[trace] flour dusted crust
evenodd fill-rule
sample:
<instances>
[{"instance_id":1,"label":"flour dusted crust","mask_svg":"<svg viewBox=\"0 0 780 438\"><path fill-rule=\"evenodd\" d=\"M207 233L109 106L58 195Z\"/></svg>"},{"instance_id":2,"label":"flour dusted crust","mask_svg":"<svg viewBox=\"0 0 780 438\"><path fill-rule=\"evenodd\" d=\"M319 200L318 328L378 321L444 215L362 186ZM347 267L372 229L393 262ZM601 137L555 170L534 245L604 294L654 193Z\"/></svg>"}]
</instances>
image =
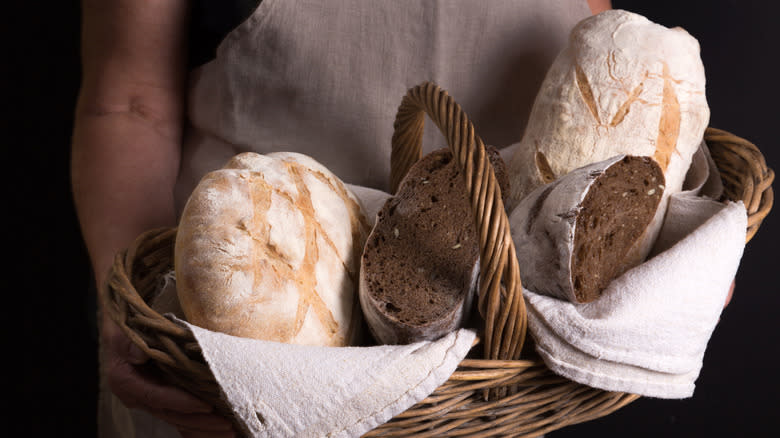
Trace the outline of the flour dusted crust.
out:
<instances>
[{"instance_id":1,"label":"flour dusted crust","mask_svg":"<svg viewBox=\"0 0 780 438\"><path fill-rule=\"evenodd\" d=\"M523 199L509 217L512 237L514 241L524 287L537 292L573 302L589 302L597 299L612 279L642 261L631 256L655 215L664 190L664 178L660 166L649 157L617 156L610 159L579 168L552 182L539 187Z\"/></svg>"},{"instance_id":2,"label":"flour dusted crust","mask_svg":"<svg viewBox=\"0 0 780 438\"><path fill-rule=\"evenodd\" d=\"M361 320L357 291L359 258L369 227L359 201L336 176L310 157L294 153L277 153L265 155L245 153L234 157L221 169L205 175L188 199L179 224L175 250L175 267L179 300L187 321L205 328L237 336L306 345L345 346L356 342Z\"/></svg>"},{"instance_id":3,"label":"flour dusted crust","mask_svg":"<svg viewBox=\"0 0 780 438\"><path fill-rule=\"evenodd\" d=\"M571 31L569 43L555 60L541 86L532 110L526 132L509 162L511 189L508 205L509 211L536 187L554 180L577 168L623 154L654 157L665 173L666 188L658 214L649 228L640 256L646 255L660 227L668 196L681 190L684 178L693 156L701 142L709 119L709 111L705 94L705 76L698 41L681 28L670 29L652 22L640 15L622 10L610 10L583 20Z\"/></svg>"}]
</instances>

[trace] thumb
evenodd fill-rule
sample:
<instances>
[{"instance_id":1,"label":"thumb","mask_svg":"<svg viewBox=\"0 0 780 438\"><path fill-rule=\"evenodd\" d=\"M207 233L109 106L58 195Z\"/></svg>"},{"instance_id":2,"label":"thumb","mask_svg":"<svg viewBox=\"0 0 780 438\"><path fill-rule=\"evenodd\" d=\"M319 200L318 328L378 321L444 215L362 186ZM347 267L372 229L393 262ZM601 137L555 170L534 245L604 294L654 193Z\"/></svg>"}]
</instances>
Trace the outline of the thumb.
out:
<instances>
[{"instance_id":1,"label":"thumb","mask_svg":"<svg viewBox=\"0 0 780 438\"><path fill-rule=\"evenodd\" d=\"M145 363L149 358L119 327L111 318L104 314L102 320L102 339L107 343L108 349L128 363L137 365Z\"/></svg>"},{"instance_id":2,"label":"thumb","mask_svg":"<svg viewBox=\"0 0 780 438\"><path fill-rule=\"evenodd\" d=\"M128 363L137 365L145 363L149 360L149 356L140 349L136 344L132 342L128 339L126 345L126 352L125 357Z\"/></svg>"},{"instance_id":3,"label":"thumb","mask_svg":"<svg viewBox=\"0 0 780 438\"><path fill-rule=\"evenodd\" d=\"M724 304L724 308L728 306L732 299L735 287L735 280L733 280L730 286L730 288Z\"/></svg>"}]
</instances>

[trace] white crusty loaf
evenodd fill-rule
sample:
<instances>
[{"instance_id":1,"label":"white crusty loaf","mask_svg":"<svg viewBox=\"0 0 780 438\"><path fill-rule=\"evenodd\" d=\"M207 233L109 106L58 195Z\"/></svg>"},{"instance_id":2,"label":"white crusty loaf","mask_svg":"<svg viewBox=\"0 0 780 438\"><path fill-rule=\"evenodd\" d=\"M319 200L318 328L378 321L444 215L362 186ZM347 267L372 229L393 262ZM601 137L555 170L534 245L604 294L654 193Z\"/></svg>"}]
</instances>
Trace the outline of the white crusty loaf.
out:
<instances>
[{"instance_id":1,"label":"white crusty loaf","mask_svg":"<svg viewBox=\"0 0 780 438\"><path fill-rule=\"evenodd\" d=\"M524 287L535 292L574 302L589 302L597 299L612 280L641 261L628 256L641 239L648 225L655 216L663 192L664 180L660 166L649 157L617 156L610 159L579 168L545 185L539 187L521 201L509 217L512 237L514 241Z\"/></svg>"},{"instance_id":2,"label":"white crusty loaf","mask_svg":"<svg viewBox=\"0 0 780 438\"><path fill-rule=\"evenodd\" d=\"M641 15L621 10L610 10L583 20L572 29L569 43L556 59L546 75L535 101L524 136L508 163L511 180L511 191L507 207L509 212L525 196L537 187L553 180L577 168L622 154L653 157L665 172L666 188L658 214L649 228L643 250L646 254L660 227L668 197L680 190L693 155L700 144L709 119L709 111L705 94L705 77L698 41L681 28L670 29L650 21Z\"/></svg>"},{"instance_id":3,"label":"white crusty loaf","mask_svg":"<svg viewBox=\"0 0 780 438\"><path fill-rule=\"evenodd\" d=\"M243 337L306 345L346 346L357 341L362 320L357 293L359 257L370 228L359 201L334 174L310 157L294 153L277 153L265 155L244 153L236 156L221 169L205 175L189 198L181 216L175 247L175 268L178 294L182 309L189 322L208 329Z\"/></svg>"}]
</instances>

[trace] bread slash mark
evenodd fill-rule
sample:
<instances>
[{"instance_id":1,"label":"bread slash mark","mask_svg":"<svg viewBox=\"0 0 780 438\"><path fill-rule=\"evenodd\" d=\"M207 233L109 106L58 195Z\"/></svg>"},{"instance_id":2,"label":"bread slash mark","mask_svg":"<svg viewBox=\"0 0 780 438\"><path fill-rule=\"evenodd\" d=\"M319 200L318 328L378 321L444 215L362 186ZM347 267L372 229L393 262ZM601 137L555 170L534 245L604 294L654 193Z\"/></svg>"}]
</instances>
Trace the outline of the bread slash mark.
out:
<instances>
[{"instance_id":1,"label":"bread slash mark","mask_svg":"<svg viewBox=\"0 0 780 438\"><path fill-rule=\"evenodd\" d=\"M537 151L535 157L536 166L539 172L542 179L543 183L547 184L555 180L556 178L555 174L552 169L546 157L542 152L538 151L538 144L537 146Z\"/></svg>"},{"instance_id":2,"label":"bread slash mark","mask_svg":"<svg viewBox=\"0 0 780 438\"><path fill-rule=\"evenodd\" d=\"M664 84L662 98L662 111L659 123L658 136L656 142L656 150L653 157L665 173L671 158L671 155L675 152L680 130L681 119L680 106L673 85L673 79L670 75L668 65L664 63L663 72Z\"/></svg>"},{"instance_id":3,"label":"bread slash mark","mask_svg":"<svg viewBox=\"0 0 780 438\"><path fill-rule=\"evenodd\" d=\"M598 109L593 92L586 75L579 64L575 64L575 76L577 85L583 99L583 100L599 126L601 122L598 112Z\"/></svg>"},{"instance_id":4,"label":"bread slash mark","mask_svg":"<svg viewBox=\"0 0 780 438\"><path fill-rule=\"evenodd\" d=\"M299 291L301 295L296 318L296 329L292 337L296 336L302 327L306 314L310 307L322 325L332 336L337 333L339 325L325 303L316 291L316 278L315 267L319 254L317 238L318 234L318 225L313 205L311 201L311 195L300 172L306 168L295 163L285 163L299 193L299 198L295 204L307 219L305 223L306 249L304 259L298 279L300 283Z\"/></svg>"},{"instance_id":5,"label":"bread slash mark","mask_svg":"<svg viewBox=\"0 0 780 438\"><path fill-rule=\"evenodd\" d=\"M643 90L644 83L640 82L632 91L628 97L627 100L622 103L612 120L610 124L611 127L614 127L621 123L630 110L630 106L636 101Z\"/></svg>"},{"instance_id":6,"label":"bread slash mark","mask_svg":"<svg viewBox=\"0 0 780 438\"><path fill-rule=\"evenodd\" d=\"M533 204L530 208L528 214L528 219L526 225L526 234L531 234L531 229L535 223L538 217L541 212L542 207L545 201L550 194L553 189L559 184L555 183L552 183L547 185L535 200Z\"/></svg>"}]
</instances>

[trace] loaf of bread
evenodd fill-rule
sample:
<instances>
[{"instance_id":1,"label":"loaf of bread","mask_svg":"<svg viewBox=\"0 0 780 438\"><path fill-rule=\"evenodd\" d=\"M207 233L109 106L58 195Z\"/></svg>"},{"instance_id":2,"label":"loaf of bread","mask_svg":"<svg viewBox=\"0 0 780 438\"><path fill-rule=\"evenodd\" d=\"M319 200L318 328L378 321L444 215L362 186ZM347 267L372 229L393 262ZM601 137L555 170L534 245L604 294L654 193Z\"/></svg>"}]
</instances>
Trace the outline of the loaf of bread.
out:
<instances>
[{"instance_id":1,"label":"loaf of bread","mask_svg":"<svg viewBox=\"0 0 780 438\"><path fill-rule=\"evenodd\" d=\"M378 214L376 223L367 241L361 260L360 285L360 301L368 327L376 340L383 344L404 344L424 340L433 340L459 327L468 317L477 286L479 270L479 251L474 214L471 208L464 178L449 149L441 149L426 155L412 167L402 181L396 194L387 200ZM496 150L489 147L489 155L501 188L506 191L508 182L504 164Z\"/></svg>"},{"instance_id":2,"label":"loaf of bread","mask_svg":"<svg viewBox=\"0 0 780 438\"><path fill-rule=\"evenodd\" d=\"M627 256L640 241L656 213L665 187L664 175L659 165L649 157L618 156L607 160L579 168L531 192L512 212L509 218L512 237L515 244L523 285L530 290L562 299L581 303L596 300L612 280L640 262Z\"/></svg>"},{"instance_id":3,"label":"loaf of bread","mask_svg":"<svg viewBox=\"0 0 780 438\"><path fill-rule=\"evenodd\" d=\"M705 94L705 76L697 40L681 28L670 29L650 21L641 15L621 10L609 10L583 20L573 28L568 44L550 67L534 103L525 134L508 164L511 178L511 193L507 204L508 212L534 189L580 167L622 154L653 157L664 171L666 187L658 215L649 227L640 252L633 257L641 259L647 255L661 225L668 197L680 191L693 155L701 143L710 116Z\"/></svg>"},{"instance_id":4,"label":"loaf of bread","mask_svg":"<svg viewBox=\"0 0 780 438\"><path fill-rule=\"evenodd\" d=\"M266 155L246 153L236 156L221 169L207 174L193 191L182 213L175 244L175 269L179 302L188 321L204 328L243 337L306 345L344 346L356 343L362 321L357 294L359 257L370 228L359 201L335 175L310 157L294 153L277 153Z\"/></svg>"}]
</instances>

